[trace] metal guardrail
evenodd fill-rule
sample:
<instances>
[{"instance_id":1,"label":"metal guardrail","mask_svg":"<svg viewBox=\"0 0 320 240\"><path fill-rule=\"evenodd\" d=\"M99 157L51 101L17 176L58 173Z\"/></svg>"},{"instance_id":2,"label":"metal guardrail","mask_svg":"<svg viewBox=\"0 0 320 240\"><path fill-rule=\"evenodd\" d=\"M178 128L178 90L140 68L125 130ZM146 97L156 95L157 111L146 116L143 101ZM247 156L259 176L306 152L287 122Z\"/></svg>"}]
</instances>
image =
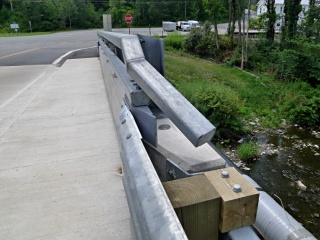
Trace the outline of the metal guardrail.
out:
<instances>
[{"instance_id":1,"label":"metal guardrail","mask_svg":"<svg viewBox=\"0 0 320 240\"><path fill-rule=\"evenodd\" d=\"M128 199L129 206L138 239L145 239L182 240L187 238L183 229L179 221L160 181L148 155L145 150L141 140L141 136L130 111L124 106L121 113L120 121L117 127L119 129L121 144L121 156L124 170L123 181Z\"/></svg>"},{"instance_id":2,"label":"metal guardrail","mask_svg":"<svg viewBox=\"0 0 320 240\"><path fill-rule=\"evenodd\" d=\"M125 173L123 179L129 206L138 239L187 239L183 229L173 209L141 140L140 131L137 126L135 120L126 106L131 107L134 112L137 105L142 113L143 122L148 122L150 129L155 127L151 118L153 113L145 107L152 101L166 114L194 145L198 146L210 140L214 134L215 128L179 93L165 79L145 58L138 36L99 31L100 59L108 94L121 143L121 156ZM261 191L260 187L250 178L245 176L250 183L260 191L260 199L255 226L265 239L313 239L317 239L292 217L286 211L283 216L284 210L269 195ZM223 239L259 239L249 226L229 232ZM178 166L173 166L173 169L178 169Z\"/></svg>"},{"instance_id":3,"label":"metal guardrail","mask_svg":"<svg viewBox=\"0 0 320 240\"><path fill-rule=\"evenodd\" d=\"M101 40L99 40L100 62L103 71L104 79L114 119L120 140L121 146L121 156L124 174L122 178L126 194L131 215L135 229L137 239L154 239L173 240L188 239L178 219L147 153L141 140L141 134L131 113L127 107L129 104L140 106L148 104L150 100L144 92L138 89L135 83L127 73L124 65Z\"/></svg>"},{"instance_id":4,"label":"metal guardrail","mask_svg":"<svg viewBox=\"0 0 320 240\"><path fill-rule=\"evenodd\" d=\"M115 47L121 49L123 60L126 66L128 73L138 85L180 130L189 140L194 146L199 146L211 140L215 132L215 127L180 93L158 72L153 67L145 58L143 51L141 47L139 38L136 36L102 31L98 32L98 36L111 43Z\"/></svg>"}]
</instances>

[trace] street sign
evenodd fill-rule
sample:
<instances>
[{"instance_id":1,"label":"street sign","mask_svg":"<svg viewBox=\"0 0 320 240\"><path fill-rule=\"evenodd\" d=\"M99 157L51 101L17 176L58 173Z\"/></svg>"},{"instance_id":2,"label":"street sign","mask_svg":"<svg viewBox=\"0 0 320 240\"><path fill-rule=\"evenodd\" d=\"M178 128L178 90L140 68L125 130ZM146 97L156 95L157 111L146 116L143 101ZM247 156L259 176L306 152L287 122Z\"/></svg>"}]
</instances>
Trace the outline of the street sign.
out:
<instances>
[{"instance_id":1,"label":"street sign","mask_svg":"<svg viewBox=\"0 0 320 240\"><path fill-rule=\"evenodd\" d=\"M11 25L10 23L10 28L13 29L19 29L19 25L16 23L12 23Z\"/></svg>"},{"instance_id":2,"label":"street sign","mask_svg":"<svg viewBox=\"0 0 320 240\"><path fill-rule=\"evenodd\" d=\"M132 22L132 18L131 14L126 14L125 16L125 20L127 23L131 23Z\"/></svg>"}]
</instances>

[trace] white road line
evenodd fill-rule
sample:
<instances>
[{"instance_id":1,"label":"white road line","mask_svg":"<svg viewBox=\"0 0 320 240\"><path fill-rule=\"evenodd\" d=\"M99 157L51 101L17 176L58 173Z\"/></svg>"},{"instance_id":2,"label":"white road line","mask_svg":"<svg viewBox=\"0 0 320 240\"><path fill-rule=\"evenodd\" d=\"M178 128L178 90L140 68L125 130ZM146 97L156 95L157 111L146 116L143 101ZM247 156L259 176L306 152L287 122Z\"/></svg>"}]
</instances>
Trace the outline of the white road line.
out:
<instances>
[{"instance_id":1,"label":"white road line","mask_svg":"<svg viewBox=\"0 0 320 240\"><path fill-rule=\"evenodd\" d=\"M44 72L38 77L34 80L21 90L17 93L4 103L0 106L0 111L3 108L12 101L25 91L36 82L43 76L48 72L46 71Z\"/></svg>"},{"instance_id":2,"label":"white road line","mask_svg":"<svg viewBox=\"0 0 320 240\"><path fill-rule=\"evenodd\" d=\"M82 48L73 50L68 52L57 59L51 64L55 64L54 65L60 62L63 58L76 51L88 49L92 48L96 48L98 46L92 46L94 47Z\"/></svg>"}]
</instances>

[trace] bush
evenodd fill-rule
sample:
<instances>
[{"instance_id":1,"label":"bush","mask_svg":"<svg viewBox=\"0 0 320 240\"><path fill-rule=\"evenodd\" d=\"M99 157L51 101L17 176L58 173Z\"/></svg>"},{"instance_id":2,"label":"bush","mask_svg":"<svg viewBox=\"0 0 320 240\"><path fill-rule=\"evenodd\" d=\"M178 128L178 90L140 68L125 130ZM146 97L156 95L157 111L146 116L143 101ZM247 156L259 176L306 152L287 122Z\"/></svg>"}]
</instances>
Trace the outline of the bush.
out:
<instances>
[{"instance_id":1,"label":"bush","mask_svg":"<svg viewBox=\"0 0 320 240\"><path fill-rule=\"evenodd\" d=\"M248 160L253 158L257 156L258 154L258 149L259 145L256 143L252 141L249 141L249 142L241 144L237 150L238 157L242 160Z\"/></svg>"},{"instance_id":2,"label":"bush","mask_svg":"<svg viewBox=\"0 0 320 240\"><path fill-rule=\"evenodd\" d=\"M201 29L199 28L192 28L190 33L188 37L186 39L184 43L184 48L188 51L192 53L196 53L196 47L199 43L200 42L202 37L203 37L203 33Z\"/></svg>"},{"instance_id":3,"label":"bush","mask_svg":"<svg viewBox=\"0 0 320 240\"><path fill-rule=\"evenodd\" d=\"M183 36L180 33L176 32L172 32L174 33L169 33L167 37L165 38L164 39L164 46L166 50L174 49L178 50L182 49L183 40Z\"/></svg>"},{"instance_id":4,"label":"bush","mask_svg":"<svg viewBox=\"0 0 320 240\"><path fill-rule=\"evenodd\" d=\"M294 50L290 49L286 49L281 52L279 52L278 56L279 58L277 66L277 76L280 80L293 81L297 80L302 79L304 78L305 72L307 66L305 66L308 61L304 55Z\"/></svg>"},{"instance_id":5,"label":"bush","mask_svg":"<svg viewBox=\"0 0 320 240\"><path fill-rule=\"evenodd\" d=\"M292 122L308 126L312 126L320 124L320 91L311 87L307 83L303 82L296 82L288 85L286 93L281 95L283 103L280 109L283 114L288 119Z\"/></svg>"},{"instance_id":6,"label":"bush","mask_svg":"<svg viewBox=\"0 0 320 240\"><path fill-rule=\"evenodd\" d=\"M214 34L211 30L210 24L206 21L202 29L192 29L190 33L186 38L183 45L185 50L191 53L199 55L202 57L212 58L220 62L224 60L225 56L228 55L232 47L232 45L229 37L225 36L219 36L219 50L216 45Z\"/></svg>"},{"instance_id":7,"label":"bush","mask_svg":"<svg viewBox=\"0 0 320 240\"><path fill-rule=\"evenodd\" d=\"M320 48L318 44L309 43L302 40L291 40L293 41L288 41L283 44L286 48L284 51L278 52L277 71L277 77L282 80L290 81L294 81L301 80L309 83L313 86L317 86L320 82Z\"/></svg>"},{"instance_id":8,"label":"bush","mask_svg":"<svg viewBox=\"0 0 320 240\"><path fill-rule=\"evenodd\" d=\"M276 43L268 40L262 39L259 40L254 42L250 42L249 48L248 51L248 60L247 65L246 67L251 70L258 72L267 72L271 73L275 71L275 67L274 65L277 61L277 55L275 54L279 49L279 44ZM240 53L239 52L239 57L241 57Z\"/></svg>"},{"instance_id":9,"label":"bush","mask_svg":"<svg viewBox=\"0 0 320 240\"><path fill-rule=\"evenodd\" d=\"M224 136L222 137L232 138L231 133L237 133L242 132L241 125L242 127L241 114L241 108L243 104L236 92L235 92L228 87L220 83L203 83L200 85L197 83L190 83L190 84L182 86L180 84L179 89L182 93L207 119L217 127L217 135Z\"/></svg>"}]
</instances>

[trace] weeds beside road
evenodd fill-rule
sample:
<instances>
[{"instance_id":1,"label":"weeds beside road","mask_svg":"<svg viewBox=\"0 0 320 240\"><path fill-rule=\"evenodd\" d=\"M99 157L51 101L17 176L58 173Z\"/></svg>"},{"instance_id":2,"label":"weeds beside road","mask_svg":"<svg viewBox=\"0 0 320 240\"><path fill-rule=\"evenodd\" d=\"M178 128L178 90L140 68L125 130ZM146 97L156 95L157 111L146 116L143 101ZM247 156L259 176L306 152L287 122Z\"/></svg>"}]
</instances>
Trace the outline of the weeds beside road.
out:
<instances>
[{"instance_id":1,"label":"weeds beside road","mask_svg":"<svg viewBox=\"0 0 320 240\"><path fill-rule=\"evenodd\" d=\"M262 127L275 128L281 126L285 121L287 124L294 123L293 114L301 114L298 116L303 117L303 113L302 106L307 103L308 99L316 98L319 91L311 87L307 83L301 82L293 82L291 83L274 80L272 77L264 76L257 78L238 69L223 65L191 55L181 51L170 50L165 52L166 74L166 78L196 107L218 128L218 136L233 138L237 138L238 134L252 131L252 126L246 123L258 119L259 123Z\"/></svg>"}]
</instances>

